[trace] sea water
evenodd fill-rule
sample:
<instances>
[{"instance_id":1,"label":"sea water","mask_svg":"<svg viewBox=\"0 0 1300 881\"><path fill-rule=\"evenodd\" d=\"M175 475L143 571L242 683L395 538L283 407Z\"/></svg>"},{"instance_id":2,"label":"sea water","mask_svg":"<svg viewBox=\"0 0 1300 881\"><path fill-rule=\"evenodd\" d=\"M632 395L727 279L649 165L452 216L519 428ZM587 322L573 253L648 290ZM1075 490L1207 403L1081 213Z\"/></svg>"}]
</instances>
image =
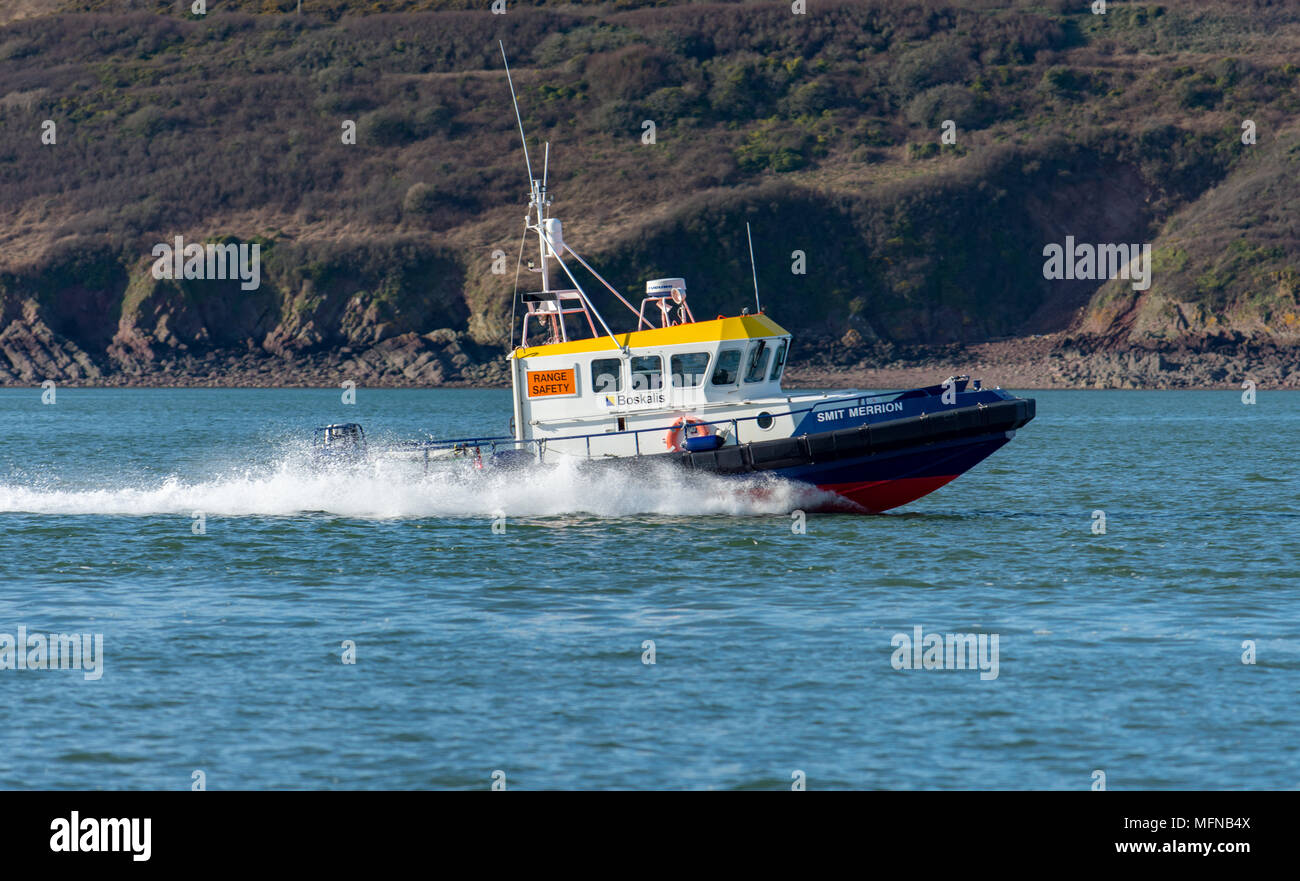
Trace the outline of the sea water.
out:
<instances>
[{"instance_id":1,"label":"sea water","mask_svg":"<svg viewBox=\"0 0 1300 881\"><path fill-rule=\"evenodd\" d=\"M19 633L102 635L101 676L72 669L0 669L0 788L492 788L1066 788L1293 788L1300 784L1300 574L1299 393L1260 391L1253 405L1236 392L1038 392L1038 417L988 461L935 494L884 516L800 513L817 501L797 486L692 477L661 468L601 474L570 466L528 473L437 476L383 464L323 473L309 466L310 429L329 422L362 422L372 442L508 432L509 392L495 390L359 391L350 406L338 390L82 390L0 389L0 642ZM981 637L997 667L922 655L915 638Z\"/></svg>"}]
</instances>

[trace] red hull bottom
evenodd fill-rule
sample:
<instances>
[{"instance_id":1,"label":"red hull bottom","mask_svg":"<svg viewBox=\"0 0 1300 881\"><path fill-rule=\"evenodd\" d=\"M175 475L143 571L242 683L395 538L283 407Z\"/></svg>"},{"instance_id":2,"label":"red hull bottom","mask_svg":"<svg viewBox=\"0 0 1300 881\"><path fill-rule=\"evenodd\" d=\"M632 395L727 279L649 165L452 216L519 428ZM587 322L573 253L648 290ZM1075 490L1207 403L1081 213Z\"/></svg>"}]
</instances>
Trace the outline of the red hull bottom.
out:
<instances>
[{"instance_id":1,"label":"red hull bottom","mask_svg":"<svg viewBox=\"0 0 1300 881\"><path fill-rule=\"evenodd\" d=\"M819 489L837 494L858 508L873 513L878 513L907 504L940 488L958 477L958 474L895 479L889 480L817 485Z\"/></svg>"}]
</instances>

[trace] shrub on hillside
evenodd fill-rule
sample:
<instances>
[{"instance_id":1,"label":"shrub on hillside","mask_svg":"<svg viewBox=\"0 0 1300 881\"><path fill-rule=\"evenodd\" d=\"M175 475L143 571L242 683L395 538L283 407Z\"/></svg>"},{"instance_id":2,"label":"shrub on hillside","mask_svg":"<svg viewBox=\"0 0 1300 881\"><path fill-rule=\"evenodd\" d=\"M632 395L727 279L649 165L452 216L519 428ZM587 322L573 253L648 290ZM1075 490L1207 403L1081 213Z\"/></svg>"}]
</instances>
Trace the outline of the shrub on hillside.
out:
<instances>
[{"instance_id":1,"label":"shrub on hillside","mask_svg":"<svg viewBox=\"0 0 1300 881\"><path fill-rule=\"evenodd\" d=\"M707 109L707 104L698 89L689 83L686 87L670 87L657 90L649 95L642 104L650 118L656 120L658 125L664 125L684 118L697 116Z\"/></svg>"},{"instance_id":2,"label":"shrub on hillside","mask_svg":"<svg viewBox=\"0 0 1300 881\"><path fill-rule=\"evenodd\" d=\"M644 116L635 106L626 101L618 100L610 100L600 105L593 114L592 119L595 129L618 138L629 137L640 133Z\"/></svg>"},{"instance_id":3,"label":"shrub on hillside","mask_svg":"<svg viewBox=\"0 0 1300 881\"><path fill-rule=\"evenodd\" d=\"M167 131L183 128L185 123L179 115L167 112L156 106L148 105L135 111L123 120L123 128L130 133L147 138L151 138Z\"/></svg>"},{"instance_id":4,"label":"shrub on hillside","mask_svg":"<svg viewBox=\"0 0 1300 881\"><path fill-rule=\"evenodd\" d=\"M968 39L951 35L946 35L931 40L919 47L903 54L894 67L890 77L891 85L900 99L907 100L920 92L938 85L962 81L967 78L974 68L971 60L972 48Z\"/></svg>"},{"instance_id":5,"label":"shrub on hillside","mask_svg":"<svg viewBox=\"0 0 1300 881\"><path fill-rule=\"evenodd\" d=\"M385 147L401 146L417 139L417 132L411 118L388 109L381 109L363 115L358 122L357 132L359 141L376 146Z\"/></svg>"},{"instance_id":6,"label":"shrub on hillside","mask_svg":"<svg viewBox=\"0 0 1300 881\"><path fill-rule=\"evenodd\" d=\"M748 119L769 114L775 100L780 96L774 83L764 68L762 58L747 54L731 61L715 65L711 70L712 85L709 98L713 112L724 119Z\"/></svg>"},{"instance_id":7,"label":"shrub on hillside","mask_svg":"<svg viewBox=\"0 0 1300 881\"><path fill-rule=\"evenodd\" d=\"M953 120L960 129L979 129L987 125L991 117L992 104L965 87L952 84L946 84L929 89L919 94L907 104L906 115L909 122L929 128L936 128L945 120Z\"/></svg>"},{"instance_id":8,"label":"shrub on hillside","mask_svg":"<svg viewBox=\"0 0 1300 881\"><path fill-rule=\"evenodd\" d=\"M1048 68L1044 73L1039 85L1039 89L1046 94L1069 98L1077 98L1094 89L1093 77L1086 72L1063 66L1054 66Z\"/></svg>"},{"instance_id":9,"label":"shrub on hillside","mask_svg":"<svg viewBox=\"0 0 1300 881\"><path fill-rule=\"evenodd\" d=\"M810 134L795 127L767 127L752 132L735 153L737 165L743 170L751 173L768 170L780 173L792 171L807 166L815 140Z\"/></svg>"},{"instance_id":10,"label":"shrub on hillside","mask_svg":"<svg viewBox=\"0 0 1300 881\"><path fill-rule=\"evenodd\" d=\"M535 52L537 63L547 66L557 66L567 62L623 48L633 42L642 42L644 38L629 29L602 23L597 23L550 34L539 43Z\"/></svg>"},{"instance_id":11,"label":"shrub on hillside","mask_svg":"<svg viewBox=\"0 0 1300 881\"><path fill-rule=\"evenodd\" d=\"M417 182L408 189L403 201L403 212L407 215L429 215L438 207L439 199L437 192L427 184L422 182Z\"/></svg>"},{"instance_id":12,"label":"shrub on hillside","mask_svg":"<svg viewBox=\"0 0 1300 881\"><path fill-rule=\"evenodd\" d=\"M643 45L633 45L597 56L588 63L585 73L585 79L591 92L599 98L616 100L639 101L658 89L679 85L682 80L675 60L663 50Z\"/></svg>"},{"instance_id":13,"label":"shrub on hillside","mask_svg":"<svg viewBox=\"0 0 1300 881\"><path fill-rule=\"evenodd\" d=\"M837 106L841 103L836 90L829 78L819 77L794 87L782 102L780 107L782 114L788 117L819 114L824 110Z\"/></svg>"},{"instance_id":14,"label":"shrub on hillside","mask_svg":"<svg viewBox=\"0 0 1300 881\"><path fill-rule=\"evenodd\" d=\"M1212 85L1195 80L1183 80L1177 87L1176 94L1181 107L1191 110L1206 110L1213 109L1223 97L1221 92Z\"/></svg>"}]
</instances>

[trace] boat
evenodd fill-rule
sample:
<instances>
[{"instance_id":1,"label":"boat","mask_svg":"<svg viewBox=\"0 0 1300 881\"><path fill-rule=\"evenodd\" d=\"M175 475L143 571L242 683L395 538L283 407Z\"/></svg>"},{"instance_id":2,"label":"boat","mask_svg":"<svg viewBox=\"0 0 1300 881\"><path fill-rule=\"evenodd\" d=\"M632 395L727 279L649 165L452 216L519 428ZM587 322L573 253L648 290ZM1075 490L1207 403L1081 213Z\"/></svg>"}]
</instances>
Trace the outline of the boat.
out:
<instances>
[{"instance_id":1,"label":"boat","mask_svg":"<svg viewBox=\"0 0 1300 881\"><path fill-rule=\"evenodd\" d=\"M647 280L640 304L634 305L565 240L562 221L550 211L553 199L548 190L549 143L540 178L534 174L507 61L506 71L521 136L530 187L524 237L536 237L536 260L529 259L526 270L537 277L537 289L516 294L519 340L509 354L513 396L512 434L399 444L386 450L388 456L419 460L425 469L527 467L577 461L602 467L657 463L710 475L760 475L814 487L826 493L825 509L877 513L903 506L944 486L994 453L1035 417L1036 403L960 375L928 387L888 392L787 393L781 386L793 335L762 309L754 270L755 310L697 320L685 277L671 276ZM582 270L632 314L633 330L614 332L574 272ZM359 427L324 429L325 440L345 445L362 435ZM552 287L553 270L565 282Z\"/></svg>"}]
</instances>

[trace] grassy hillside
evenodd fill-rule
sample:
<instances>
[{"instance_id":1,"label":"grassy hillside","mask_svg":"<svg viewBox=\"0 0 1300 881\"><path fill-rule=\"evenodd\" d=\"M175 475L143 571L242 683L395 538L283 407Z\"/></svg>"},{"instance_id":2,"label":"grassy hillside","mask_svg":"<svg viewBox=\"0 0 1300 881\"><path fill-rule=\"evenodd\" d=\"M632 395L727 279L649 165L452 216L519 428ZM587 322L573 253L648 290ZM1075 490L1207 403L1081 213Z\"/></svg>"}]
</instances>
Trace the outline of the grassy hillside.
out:
<instances>
[{"instance_id":1,"label":"grassy hillside","mask_svg":"<svg viewBox=\"0 0 1300 881\"><path fill-rule=\"evenodd\" d=\"M301 17L295 0L207 0L208 15L191 16L189 0L70 0L29 3L0 33L0 381L144 374L211 352L289 358L341 352L382 377L429 381L474 377L469 369L506 345L526 179L496 41L508 45L535 163L552 142L551 182L568 240L629 294L657 275L686 275L697 314L736 312L751 301L744 223L753 223L765 307L813 348L854 359L878 344L937 345L1069 329L1075 341L1108 349L1260 336L1291 345L1300 337L1296 291L1300 253L1290 200L1296 181L1300 3L1230 0L1113 3L1099 16L1084 1L810 2L807 15L792 15L789 3L510 3L504 16L477 0L305 0ZM261 242L263 287L248 293L229 283L154 281L149 249L176 236ZM1043 246L1072 234L1079 242L1153 243L1153 285L1043 279ZM494 251L509 254L510 273L492 273ZM956 144L940 143L942 121L956 122ZM1241 143L1244 119L1255 122L1257 144ZM56 144L42 144L44 121L55 123ZM655 122L655 144L642 143L644 121ZM356 123L356 144L341 139L346 121ZM804 253L806 274L792 273L796 250Z\"/></svg>"}]
</instances>

